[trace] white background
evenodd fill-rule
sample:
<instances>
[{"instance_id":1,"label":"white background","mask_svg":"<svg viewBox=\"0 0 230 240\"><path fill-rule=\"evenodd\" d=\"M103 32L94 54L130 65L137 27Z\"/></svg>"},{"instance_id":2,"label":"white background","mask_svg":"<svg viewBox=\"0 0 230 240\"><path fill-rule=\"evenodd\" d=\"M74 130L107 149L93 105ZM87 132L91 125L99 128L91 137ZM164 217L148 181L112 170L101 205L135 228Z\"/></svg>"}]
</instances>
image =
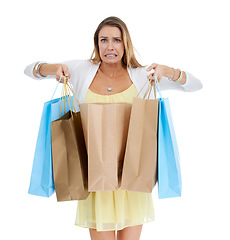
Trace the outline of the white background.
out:
<instances>
[{"instance_id":1,"label":"white background","mask_svg":"<svg viewBox=\"0 0 230 240\"><path fill-rule=\"evenodd\" d=\"M137 1L106 1L102 0L94 1L55 0L55 1L12 0L1 2L0 7L1 36L0 41L1 99L1 117L0 134L1 138L0 153L0 187L1 201L0 208L1 228L0 239L90 239L88 229L78 227L74 225L77 205L77 201L57 203L55 193L50 199L28 195L28 190L37 135L44 101L49 101L56 85L56 80L36 81L23 74L24 68L29 64L35 61L59 62L67 60L89 58L93 49L93 35L96 28L103 19L112 15L119 17L127 24L135 47L139 53L138 59L144 66L155 62L188 71L202 81L204 89L191 93L168 91L163 92L164 97L169 97L180 152L183 183L183 197L159 201L156 188L153 193L156 216L155 222L144 224L141 240L152 239L164 240L169 239L230 239L229 225L230 207L229 182L230 161L229 92L229 66L230 44L229 26L230 18L228 1L199 0L187 1L183 0Z\"/></svg>"}]
</instances>

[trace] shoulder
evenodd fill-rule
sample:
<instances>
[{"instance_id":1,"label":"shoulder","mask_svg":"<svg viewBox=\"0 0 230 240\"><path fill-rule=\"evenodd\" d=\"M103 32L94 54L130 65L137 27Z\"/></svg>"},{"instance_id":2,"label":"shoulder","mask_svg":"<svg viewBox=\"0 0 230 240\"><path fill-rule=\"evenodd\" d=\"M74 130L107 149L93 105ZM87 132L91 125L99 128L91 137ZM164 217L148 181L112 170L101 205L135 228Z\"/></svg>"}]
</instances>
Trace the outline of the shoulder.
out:
<instances>
[{"instance_id":1,"label":"shoulder","mask_svg":"<svg viewBox=\"0 0 230 240\"><path fill-rule=\"evenodd\" d=\"M138 91L139 92L145 85L148 80L147 78L148 72L147 72L145 67L137 67L139 68L134 68L128 69L130 76L132 81L136 87Z\"/></svg>"},{"instance_id":2,"label":"shoulder","mask_svg":"<svg viewBox=\"0 0 230 240\"><path fill-rule=\"evenodd\" d=\"M68 67L73 68L73 69L79 67L79 66L83 67L81 66L86 66L90 65L90 64L89 60L70 60L62 62L62 64L66 64Z\"/></svg>"},{"instance_id":3,"label":"shoulder","mask_svg":"<svg viewBox=\"0 0 230 240\"><path fill-rule=\"evenodd\" d=\"M82 73L86 72L85 73L90 71L96 68L97 68L98 65L92 63L87 59L83 60L71 60L62 62L62 64L66 64L68 67L70 74L73 74L77 72L77 73L81 73L82 71Z\"/></svg>"},{"instance_id":4,"label":"shoulder","mask_svg":"<svg viewBox=\"0 0 230 240\"><path fill-rule=\"evenodd\" d=\"M148 74L150 73L148 72L147 72L145 67L139 67L137 68L132 68L130 69L130 73L131 75L133 80L137 82L139 86L141 86L146 82Z\"/></svg>"},{"instance_id":5,"label":"shoulder","mask_svg":"<svg viewBox=\"0 0 230 240\"><path fill-rule=\"evenodd\" d=\"M131 68L130 71L131 75L136 78L142 78L148 75L148 72L147 72L145 67L139 67L135 68Z\"/></svg>"}]
</instances>

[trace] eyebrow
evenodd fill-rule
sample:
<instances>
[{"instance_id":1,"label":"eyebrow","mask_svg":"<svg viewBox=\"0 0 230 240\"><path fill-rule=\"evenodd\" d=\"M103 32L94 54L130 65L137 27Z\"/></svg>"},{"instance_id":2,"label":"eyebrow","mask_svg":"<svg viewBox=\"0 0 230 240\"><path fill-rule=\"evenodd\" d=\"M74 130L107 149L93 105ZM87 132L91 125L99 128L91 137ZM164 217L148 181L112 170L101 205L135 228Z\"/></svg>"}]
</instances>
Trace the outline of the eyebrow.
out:
<instances>
[{"instance_id":1,"label":"eyebrow","mask_svg":"<svg viewBox=\"0 0 230 240\"><path fill-rule=\"evenodd\" d=\"M102 36L99 38L107 38L109 37ZM112 37L115 38L122 38L120 37Z\"/></svg>"}]
</instances>

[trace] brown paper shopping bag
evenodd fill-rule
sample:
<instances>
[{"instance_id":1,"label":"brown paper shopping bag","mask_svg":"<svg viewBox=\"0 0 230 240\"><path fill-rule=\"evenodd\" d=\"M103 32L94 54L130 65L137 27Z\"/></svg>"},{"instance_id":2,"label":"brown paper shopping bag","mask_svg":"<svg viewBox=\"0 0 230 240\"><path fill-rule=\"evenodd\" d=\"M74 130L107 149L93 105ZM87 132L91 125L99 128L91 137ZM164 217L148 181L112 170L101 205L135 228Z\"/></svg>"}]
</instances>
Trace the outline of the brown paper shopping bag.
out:
<instances>
[{"instance_id":1,"label":"brown paper shopping bag","mask_svg":"<svg viewBox=\"0 0 230 240\"><path fill-rule=\"evenodd\" d=\"M82 126L80 112L73 112L70 110L64 115L55 121L51 122L51 140L52 146L53 168L53 172L54 182L57 199L57 201L79 200L83 200L87 198L89 194L87 187L88 174L87 155ZM70 98L67 97L70 105ZM74 106L73 102L71 106Z\"/></svg>"},{"instance_id":2,"label":"brown paper shopping bag","mask_svg":"<svg viewBox=\"0 0 230 240\"><path fill-rule=\"evenodd\" d=\"M152 190L156 182L157 176L157 137L158 115L158 100L154 99L144 99L146 95L151 93L152 88L151 83L143 99L136 97L133 99L133 103L131 112L129 128L126 149L124 160L123 171L122 175L121 190L142 192L151 193ZM155 88L154 91L155 94ZM155 96L156 99L156 93Z\"/></svg>"},{"instance_id":3,"label":"brown paper shopping bag","mask_svg":"<svg viewBox=\"0 0 230 240\"><path fill-rule=\"evenodd\" d=\"M80 111L88 156L88 191L110 191L117 190L120 186L123 163L127 137L131 107L131 103L85 103L80 105Z\"/></svg>"}]
</instances>

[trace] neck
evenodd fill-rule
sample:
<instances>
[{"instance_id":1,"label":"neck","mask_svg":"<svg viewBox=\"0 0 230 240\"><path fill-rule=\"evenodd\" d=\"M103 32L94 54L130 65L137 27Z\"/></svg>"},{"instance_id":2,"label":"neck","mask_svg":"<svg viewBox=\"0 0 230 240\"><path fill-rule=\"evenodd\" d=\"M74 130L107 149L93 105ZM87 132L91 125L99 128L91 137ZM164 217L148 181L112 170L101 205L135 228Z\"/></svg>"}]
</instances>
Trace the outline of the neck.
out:
<instances>
[{"instance_id":1,"label":"neck","mask_svg":"<svg viewBox=\"0 0 230 240\"><path fill-rule=\"evenodd\" d=\"M110 64L103 62L100 64L100 68L102 72L106 75L110 77L115 77L120 75L124 70L123 65L122 67L122 62L117 63L113 64Z\"/></svg>"}]
</instances>

